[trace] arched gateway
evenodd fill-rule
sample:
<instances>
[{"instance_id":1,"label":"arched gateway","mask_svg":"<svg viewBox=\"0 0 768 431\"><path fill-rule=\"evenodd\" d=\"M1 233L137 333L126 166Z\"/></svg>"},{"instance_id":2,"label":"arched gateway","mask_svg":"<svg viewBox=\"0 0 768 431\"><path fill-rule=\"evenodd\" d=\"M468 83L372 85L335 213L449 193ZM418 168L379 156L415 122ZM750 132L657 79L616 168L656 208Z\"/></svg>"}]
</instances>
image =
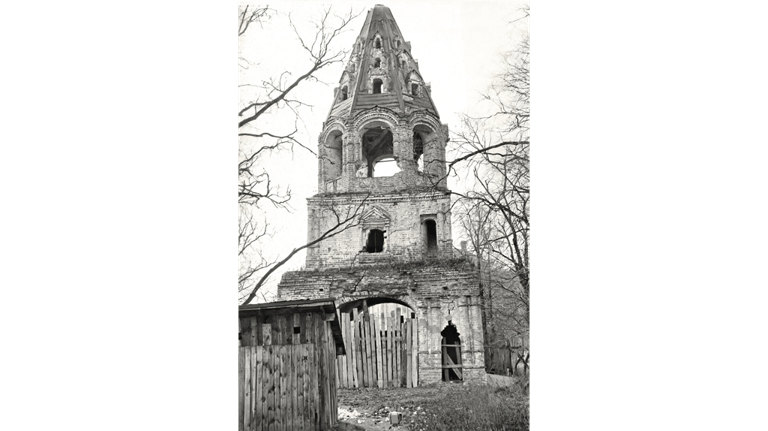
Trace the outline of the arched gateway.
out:
<instances>
[{"instance_id":1,"label":"arched gateway","mask_svg":"<svg viewBox=\"0 0 768 431\"><path fill-rule=\"evenodd\" d=\"M448 138L448 127L440 123L428 83L422 82L417 62L411 60L411 44L405 41L388 7L378 5L369 11L338 86L337 94L319 138L318 159L318 194L308 199L308 240L314 240L337 224L337 215L350 213L362 205L352 227L307 249L306 270L285 273L277 288L280 300L332 298L338 307L347 355L337 357L338 384L343 387L413 386L444 380L444 362L461 363L461 370L448 373L454 381L484 378L483 332L478 281L470 264L454 258L451 231L450 199L445 178L445 148ZM461 334L461 348L451 349L451 361L444 359L443 330L451 322ZM375 176L377 162L394 159L398 171L390 176Z\"/></svg>"}]
</instances>

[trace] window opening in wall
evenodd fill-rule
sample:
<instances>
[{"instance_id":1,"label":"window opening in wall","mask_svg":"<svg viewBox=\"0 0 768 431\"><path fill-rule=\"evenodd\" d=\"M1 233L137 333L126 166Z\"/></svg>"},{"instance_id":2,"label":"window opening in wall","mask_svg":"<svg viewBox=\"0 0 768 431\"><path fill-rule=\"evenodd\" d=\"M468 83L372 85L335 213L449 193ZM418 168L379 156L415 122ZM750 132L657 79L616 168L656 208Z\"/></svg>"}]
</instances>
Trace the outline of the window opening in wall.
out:
<instances>
[{"instance_id":1,"label":"window opening in wall","mask_svg":"<svg viewBox=\"0 0 768 431\"><path fill-rule=\"evenodd\" d=\"M417 164L417 169L419 172L423 172L423 139L421 134L414 129L413 138L413 154L414 160Z\"/></svg>"},{"instance_id":2,"label":"window opening in wall","mask_svg":"<svg viewBox=\"0 0 768 431\"><path fill-rule=\"evenodd\" d=\"M405 60L401 60L401 68L405 69L406 67L406 62Z\"/></svg>"},{"instance_id":3,"label":"window opening in wall","mask_svg":"<svg viewBox=\"0 0 768 431\"><path fill-rule=\"evenodd\" d=\"M397 40L395 42L395 47L398 48L400 47L400 42L401 41Z\"/></svg>"},{"instance_id":4,"label":"window opening in wall","mask_svg":"<svg viewBox=\"0 0 768 431\"><path fill-rule=\"evenodd\" d=\"M379 178L380 177L388 177L392 176L400 171L396 161L393 157L387 157L375 163L373 171L373 177Z\"/></svg>"},{"instance_id":5,"label":"window opening in wall","mask_svg":"<svg viewBox=\"0 0 768 431\"><path fill-rule=\"evenodd\" d=\"M425 223L426 229L427 251L427 255L436 255L437 251L437 245L436 222L433 220L426 220Z\"/></svg>"},{"instance_id":6,"label":"window opening in wall","mask_svg":"<svg viewBox=\"0 0 768 431\"><path fill-rule=\"evenodd\" d=\"M419 95L418 94L418 88L419 88L418 84L412 84L411 87L411 94L415 96Z\"/></svg>"},{"instance_id":7,"label":"window opening in wall","mask_svg":"<svg viewBox=\"0 0 768 431\"><path fill-rule=\"evenodd\" d=\"M384 231L377 229L371 229L368 235L366 246L366 251L369 253L378 253L383 251L384 239Z\"/></svg>"},{"instance_id":8,"label":"window opening in wall","mask_svg":"<svg viewBox=\"0 0 768 431\"><path fill-rule=\"evenodd\" d=\"M459 381L463 380L461 353L461 346L460 335L455 325L449 320L447 326L441 331L442 341L441 339L442 351L442 363L443 373L442 380L447 382L450 381Z\"/></svg>"},{"instance_id":9,"label":"window opening in wall","mask_svg":"<svg viewBox=\"0 0 768 431\"><path fill-rule=\"evenodd\" d=\"M381 39L377 38L375 41L375 48L379 49L380 47L381 49Z\"/></svg>"},{"instance_id":10,"label":"window opening in wall","mask_svg":"<svg viewBox=\"0 0 768 431\"><path fill-rule=\"evenodd\" d=\"M381 66L381 59L379 58L375 58L374 63L374 68L380 68Z\"/></svg>"},{"instance_id":11,"label":"window opening in wall","mask_svg":"<svg viewBox=\"0 0 768 431\"><path fill-rule=\"evenodd\" d=\"M342 88L342 100L346 100L348 97L348 89L346 86Z\"/></svg>"},{"instance_id":12,"label":"window opening in wall","mask_svg":"<svg viewBox=\"0 0 768 431\"><path fill-rule=\"evenodd\" d=\"M381 79L375 79L373 82L373 94L380 94L382 91L382 85L383 83Z\"/></svg>"}]
</instances>

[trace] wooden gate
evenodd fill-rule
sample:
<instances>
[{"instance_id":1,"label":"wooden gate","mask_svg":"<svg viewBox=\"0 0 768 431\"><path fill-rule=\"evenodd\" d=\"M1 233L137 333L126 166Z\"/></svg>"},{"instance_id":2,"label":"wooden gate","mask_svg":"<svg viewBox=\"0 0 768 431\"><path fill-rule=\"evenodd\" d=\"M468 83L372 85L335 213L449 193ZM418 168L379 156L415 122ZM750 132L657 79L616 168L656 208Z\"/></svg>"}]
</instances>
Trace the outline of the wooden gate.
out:
<instances>
[{"instance_id":1,"label":"wooden gate","mask_svg":"<svg viewBox=\"0 0 768 431\"><path fill-rule=\"evenodd\" d=\"M409 312L404 316L399 308L390 312L388 317L384 312L378 314L370 313L364 302L362 310L353 309L349 312L340 312L342 333L348 355L336 357L337 377L337 387L353 388L364 387L416 387L418 381L417 328L416 319L411 317Z\"/></svg>"},{"instance_id":2,"label":"wooden gate","mask_svg":"<svg viewBox=\"0 0 768 431\"><path fill-rule=\"evenodd\" d=\"M316 346L312 344L248 346L240 347L240 410L243 421L239 428L246 431L268 429L314 430L320 428L321 405L316 371L318 367L317 362Z\"/></svg>"},{"instance_id":3,"label":"wooden gate","mask_svg":"<svg viewBox=\"0 0 768 431\"><path fill-rule=\"evenodd\" d=\"M459 380L463 380L461 350L461 346L459 342L455 342L455 344L447 344L446 338L442 338L441 344L442 350L443 381Z\"/></svg>"}]
</instances>

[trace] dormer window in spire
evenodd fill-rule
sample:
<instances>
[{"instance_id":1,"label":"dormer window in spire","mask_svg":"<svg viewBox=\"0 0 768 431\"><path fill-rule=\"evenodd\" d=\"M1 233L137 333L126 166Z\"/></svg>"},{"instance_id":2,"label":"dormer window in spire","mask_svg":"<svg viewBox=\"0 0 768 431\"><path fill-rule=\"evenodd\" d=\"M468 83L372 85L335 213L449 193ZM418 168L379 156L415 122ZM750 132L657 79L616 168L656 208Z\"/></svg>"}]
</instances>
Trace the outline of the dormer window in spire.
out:
<instances>
[{"instance_id":1,"label":"dormer window in spire","mask_svg":"<svg viewBox=\"0 0 768 431\"><path fill-rule=\"evenodd\" d=\"M341 100L343 101L347 99L348 97L348 88L349 87L345 86L342 88L341 95Z\"/></svg>"},{"instance_id":2,"label":"dormer window in spire","mask_svg":"<svg viewBox=\"0 0 768 431\"><path fill-rule=\"evenodd\" d=\"M400 48L400 44L401 44L399 40L395 40L395 46L398 50Z\"/></svg>"},{"instance_id":3,"label":"dormer window in spire","mask_svg":"<svg viewBox=\"0 0 768 431\"><path fill-rule=\"evenodd\" d=\"M382 87L383 83L381 79L374 79L373 82L373 94L378 94L382 93Z\"/></svg>"},{"instance_id":4,"label":"dormer window in spire","mask_svg":"<svg viewBox=\"0 0 768 431\"><path fill-rule=\"evenodd\" d=\"M380 36L377 35L375 39L374 45L376 49L381 49L382 45Z\"/></svg>"},{"instance_id":5,"label":"dormer window in spire","mask_svg":"<svg viewBox=\"0 0 768 431\"><path fill-rule=\"evenodd\" d=\"M415 84L411 84L411 94L414 96L418 96L419 94L419 85L414 83Z\"/></svg>"},{"instance_id":6,"label":"dormer window in spire","mask_svg":"<svg viewBox=\"0 0 768 431\"><path fill-rule=\"evenodd\" d=\"M381 66L381 59L379 58L375 58L374 61L374 68L380 68Z\"/></svg>"}]
</instances>

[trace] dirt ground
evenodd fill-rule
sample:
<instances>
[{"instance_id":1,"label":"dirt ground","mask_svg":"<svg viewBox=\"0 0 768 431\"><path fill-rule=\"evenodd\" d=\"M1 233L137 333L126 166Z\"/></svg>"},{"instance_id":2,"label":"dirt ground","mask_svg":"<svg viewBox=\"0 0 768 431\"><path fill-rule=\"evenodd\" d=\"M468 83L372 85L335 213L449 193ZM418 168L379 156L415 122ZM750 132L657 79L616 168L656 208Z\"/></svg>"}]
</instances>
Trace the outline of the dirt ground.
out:
<instances>
[{"instance_id":1,"label":"dirt ground","mask_svg":"<svg viewBox=\"0 0 768 431\"><path fill-rule=\"evenodd\" d=\"M368 430L400 430L405 431L410 430L408 424L415 415L425 414L422 406L434 402L436 398L440 398L454 390L460 390L461 384L440 383L435 385L413 388L389 388L385 389L371 388L349 389L338 388L339 422L356 426ZM389 417L392 411L401 412L403 418L400 426L394 427L390 424Z\"/></svg>"}]
</instances>

